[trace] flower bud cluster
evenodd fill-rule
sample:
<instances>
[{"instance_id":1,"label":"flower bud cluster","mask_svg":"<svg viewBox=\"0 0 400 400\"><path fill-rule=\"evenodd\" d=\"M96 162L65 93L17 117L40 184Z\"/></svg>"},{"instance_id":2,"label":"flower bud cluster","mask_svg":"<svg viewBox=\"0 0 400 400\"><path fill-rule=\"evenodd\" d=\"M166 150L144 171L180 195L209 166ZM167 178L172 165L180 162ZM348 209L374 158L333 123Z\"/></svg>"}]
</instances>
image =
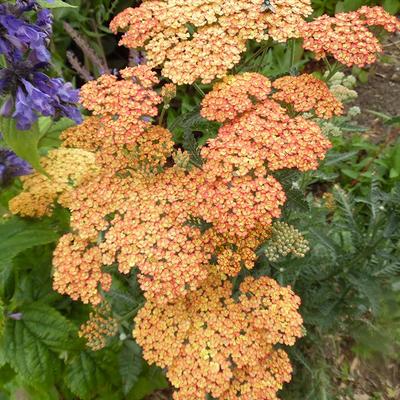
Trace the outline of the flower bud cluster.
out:
<instances>
[{"instance_id":1,"label":"flower bud cluster","mask_svg":"<svg viewBox=\"0 0 400 400\"><path fill-rule=\"evenodd\" d=\"M283 222L278 221L273 224L272 229L271 239L267 242L267 246L264 253L267 258L271 261L277 261L281 258L292 254L293 256L302 258L309 250L309 243L296 228Z\"/></svg>"},{"instance_id":2,"label":"flower bud cluster","mask_svg":"<svg viewBox=\"0 0 400 400\"><path fill-rule=\"evenodd\" d=\"M107 342L107 339L114 336L118 333L118 322L113 317L111 307L108 303L104 302L99 305L100 306L95 307L93 312L90 313L88 321L80 327L79 334L78 332L79 337L85 338L88 347L95 351L99 350L105 347Z\"/></svg>"}]
</instances>

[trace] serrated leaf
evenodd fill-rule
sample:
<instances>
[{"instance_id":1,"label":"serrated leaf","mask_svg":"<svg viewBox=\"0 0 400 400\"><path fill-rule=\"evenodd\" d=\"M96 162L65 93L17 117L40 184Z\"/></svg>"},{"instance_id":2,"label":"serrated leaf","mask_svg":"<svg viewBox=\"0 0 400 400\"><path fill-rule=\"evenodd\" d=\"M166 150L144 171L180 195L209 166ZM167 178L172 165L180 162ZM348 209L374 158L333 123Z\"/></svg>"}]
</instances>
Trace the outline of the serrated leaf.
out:
<instances>
[{"instance_id":1,"label":"serrated leaf","mask_svg":"<svg viewBox=\"0 0 400 400\"><path fill-rule=\"evenodd\" d=\"M203 164L203 160L201 156L200 149L198 145L197 141L194 135L191 130L185 130L183 140L183 146L186 151L190 154L190 158L192 163L197 166L201 166Z\"/></svg>"},{"instance_id":2,"label":"serrated leaf","mask_svg":"<svg viewBox=\"0 0 400 400\"><path fill-rule=\"evenodd\" d=\"M47 346L53 350L66 350L74 347L74 343L77 338L77 331L70 321L63 316L56 310L48 305L38 303L34 303L19 310L22 314L22 320L26 328L38 338Z\"/></svg>"},{"instance_id":3,"label":"serrated leaf","mask_svg":"<svg viewBox=\"0 0 400 400\"><path fill-rule=\"evenodd\" d=\"M143 364L140 347L134 342L130 340L124 342L123 347L119 356L119 369L120 375L122 379L122 386L123 392L126 396L130 392L133 387L137 382L142 371Z\"/></svg>"},{"instance_id":4,"label":"serrated leaf","mask_svg":"<svg viewBox=\"0 0 400 400\"><path fill-rule=\"evenodd\" d=\"M40 222L31 222L25 221L19 218L13 218L1 224L0 225L0 266L9 261L20 252L35 246L54 242L58 239L58 235L48 223Z\"/></svg>"},{"instance_id":5,"label":"serrated leaf","mask_svg":"<svg viewBox=\"0 0 400 400\"><path fill-rule=\"evenodd\" d=\"M46 8L52 9L55 8L77 8L76 6L72 5L61 0L37 0L38 3L41 7Z\"/></svg>"},{"instance_id":6,"label":"serrated leaf","mask_svg":"<svg viewBox=\"0 0 400 400\"><path fill-rule=\"evenodd\" d=\"M332 153L327 155L325 160L323 164L325 166L331 166L339 164L343 162L351 159L359 153L359 151L349 151L351 152L339 153Z\"/></svg>"},{"instance_id":7,"label":"serrated leaf","mask_svg":"<svg viewBox=\"0 0 400 400\"><path fill-rule=\"evenodd\" d=\"M6 345L6 359L15 370L19 374L28 382L51 383L54 379L60 367L60 362L57 356L44 342L44 341L28 328L23 319L17 320L8 319L6 326L4 338Z\"/></svg>"},{"instance_id":8,"label":"serrated leaf","mask_svg":"<svg viewBox=\"0 0 400 400\"><path fill-rule=\"evenodd\" d=\"M104 385L108 378L101 368L96 358L95 354L88 351L82 351L76 355L68 365L67 365L64 378L66 384L71 391L82 400L90 400L97 394L99 386Z\"/></svg>"},{"instance_id":9,"label":"serrated leaf","mask_svg":"<svg viewBox=\"0 0 400 400\"><path fill-rule=\"evenodd\" d=\"M310 207L304 196L304 193L300 190L296 189L286 190L286 194L287 200L284 206L291 210L294 209L299 211L308 212L310 209Z\"/></svg>"}]
</instances>

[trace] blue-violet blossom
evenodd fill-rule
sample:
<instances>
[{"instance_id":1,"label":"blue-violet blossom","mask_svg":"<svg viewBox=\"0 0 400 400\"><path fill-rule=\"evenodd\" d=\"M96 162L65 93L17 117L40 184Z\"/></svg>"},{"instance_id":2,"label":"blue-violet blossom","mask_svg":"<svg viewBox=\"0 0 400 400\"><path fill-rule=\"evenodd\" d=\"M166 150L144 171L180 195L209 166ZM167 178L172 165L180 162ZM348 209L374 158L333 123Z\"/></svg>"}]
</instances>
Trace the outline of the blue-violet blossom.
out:
<instances>
[{"instance_id":1,"label":"blue-violet blossom","mask_svg":"<svg viewBox=\"0 0 400 400\"><path fill-rule=\"evenodd\" d=\"M13 178L20 176L31 174L33 171L29 163L20 158L12 151L4 148L0 148L0 187L6 186L11 182Z\"/></svg>"},{"instance_id":2,"label":"blue-violet blossom","mask_svg":"<svg viewBox=\"0 0 400 400\"><path fill-rule=\"evenodd\" d=\"M73 89L71 83L66 83L60 78L51 78L43 72L50 64L51 58L48 48L52 31L52 13L47 9L41 9L35 0L17 0L15 4L7 3L0 4L0 54L4 55L7 66L0 69L0 95L5 100L0 110L0 115L15 118L17 129L28 130L40 115L51 117L56 119L62 116L72 119L78 123L82 120L81 115L76 105L79 99L78 90ZM30 21L31 10L37 14L35 22Z\"/></svg>"}]
</instances>

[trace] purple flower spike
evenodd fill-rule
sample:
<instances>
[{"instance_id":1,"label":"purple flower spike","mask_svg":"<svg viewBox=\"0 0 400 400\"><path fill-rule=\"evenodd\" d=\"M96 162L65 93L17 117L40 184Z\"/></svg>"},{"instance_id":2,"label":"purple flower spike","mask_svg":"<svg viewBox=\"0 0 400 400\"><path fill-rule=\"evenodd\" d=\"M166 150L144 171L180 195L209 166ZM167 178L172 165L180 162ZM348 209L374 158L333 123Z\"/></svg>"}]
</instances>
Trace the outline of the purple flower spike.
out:
<instances>
[{"instance_id":1,"label":"purple flower spike","mask_svg":"<svg viewBox=\"0 0 400 400\"><path fill-rule=\"evenodd\" d=\"M0 4L0 54L4 54L8 67L0 69L0 96L4 98L3 102L0 101L0 115L15 118L17 129L28 130L41 115L57 119L63 116L70 118L79 123L82 119L77 105L79 98L78 91L74 89L71 84L65 82L60 78L51 78L43 72L50 66L51 55L48 48L52 31L53 16L50 10L41 8L36 0L17 0L14 5L10 0ZM32 13L24 14L31 11L36 12L36 19L32 23Z\"/></svg>"},{"instance_id":2,"label":"purple flower spike","mask_svg":"<svg viewBox=\"0 0 400 400\"><path fill-rule=\"evenodd\" d=\"M6 186L11 183L12 179L16 177L31 174L33 171L29 163L20 158L12 151L4 148L0 148L0 186Z\"/></svg>"}]
</instances>

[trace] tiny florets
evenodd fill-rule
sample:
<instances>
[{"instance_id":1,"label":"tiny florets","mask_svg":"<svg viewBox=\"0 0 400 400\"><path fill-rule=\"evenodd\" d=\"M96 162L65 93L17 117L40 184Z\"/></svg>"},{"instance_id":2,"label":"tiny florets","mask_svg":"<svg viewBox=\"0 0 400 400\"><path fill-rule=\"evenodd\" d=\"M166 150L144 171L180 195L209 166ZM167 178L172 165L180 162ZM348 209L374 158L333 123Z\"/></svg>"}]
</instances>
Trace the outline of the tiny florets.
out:
<instances>
[{"instance_id":1,"label":"tiny florets","mask_svg":"<svg viewBox=\"0 0 400 400\"><path fill-rule=\"evenodd\" d=\"M370 26L380 26L389 32L395 32L400 30L400 22L396 16L392 16L381 7L363 7L356 11L347 13L340 13L333 17L326 16L322 16L311 22L302 24L300 28L301 35L304 39L304 48L308 50L313 51L318 59L330 55L343 64L350 67L355 65L361 67L375 62L377 54L382 52L382 47L378 40L368 28Z\"/></svg>"},{"instance_id":2,"label":"tiny florets","mask_svg":"<svg viewBox=\"0 0 400 400\"><path fill-rule=\"evenodd\" d=\"M213 2L206 0L187 1L165 0L150 0L142 3L139 7L126 9L114 18L109 27L114 33L124 31L120 44L132 48L144 47L147 53L148 62L152 67L163 66L162 74L178 84L192 83L198 79L207 84L216 78L222 78L228 70L240 61L240 54L246 50L246 41L250 39L261 41L270 37L282 41L299 36L298 28L303 18L311 14L312 10L309 0L294 1L288 0L274 0L274 13L263 8L263 0L225 0Z\"/></svg>"},{"instance_id":3,"label":"tiny florets","mask_svg":"<svg viewBox=\"0 0 400 400\"><path fill-rule=\"evenodd\" d=\"M240 286L240 296L238 302L232 299L232 284L213 275L196 291L191 293L185 298L173 303L160 306L150 301L140 310L135 320L134 337L143 348L145 360L167 369L167 376L178 391L174 395L175 400L192 399L204 399L207 393L214 397L228 400L249 399L276 399L276 392L282 388L282 383L290 381L291 369L289 360L284 350L276 350L273 346L279 343L293 345L296 338L302 336L302 320L297 311L301 300L289 289L281 287L272 279L263 277L258 280L248 277Z\"/></svg>"}]
</instances>

